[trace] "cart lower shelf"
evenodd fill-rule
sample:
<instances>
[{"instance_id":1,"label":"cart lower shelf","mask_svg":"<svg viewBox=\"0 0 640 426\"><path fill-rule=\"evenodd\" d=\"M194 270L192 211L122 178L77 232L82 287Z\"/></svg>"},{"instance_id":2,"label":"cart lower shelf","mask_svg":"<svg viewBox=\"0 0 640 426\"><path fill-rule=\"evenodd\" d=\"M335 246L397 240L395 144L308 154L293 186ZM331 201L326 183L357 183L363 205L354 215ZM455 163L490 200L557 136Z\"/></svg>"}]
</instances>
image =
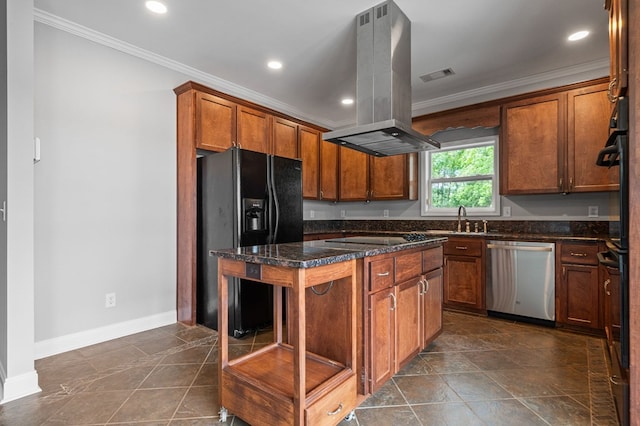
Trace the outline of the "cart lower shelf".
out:
<instances>
[{"instance_id":1,"label":"cart lower shelf","mask_svg":"<svg viewBox=\"0 0 640 426\"><path fill-rule=\"evenodd\" d=\"M255 426L264 425L291 425L294 417L294 403L295 399L293 382L294 374L294 362L293 349L289 344L275 343L262 349L235 360L222 369L221 403L223 407ZM356 407L356 375L351 368L307 351L305 358L305 396L299 399L304 401L305 423L311 425L336 425Z\"/></svg>"}]
</instances>

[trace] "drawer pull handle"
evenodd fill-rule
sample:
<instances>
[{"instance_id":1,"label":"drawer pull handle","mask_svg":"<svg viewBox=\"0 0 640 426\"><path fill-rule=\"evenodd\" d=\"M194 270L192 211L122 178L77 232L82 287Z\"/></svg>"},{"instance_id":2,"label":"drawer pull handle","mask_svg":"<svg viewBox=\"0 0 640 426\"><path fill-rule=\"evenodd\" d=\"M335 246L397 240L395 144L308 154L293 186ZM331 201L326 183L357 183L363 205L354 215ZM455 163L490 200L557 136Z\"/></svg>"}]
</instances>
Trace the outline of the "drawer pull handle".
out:
<instances>
[{"instance_id":1,"label":"drawer pull handle","mask_svg":"<svg viewBox=\"0 0 640 426\"><path fill-rule=\"evenodd\" d=\"M624 384L624 381L620 379L621 378L616 375L612 375L609 379L611 383L617 386L620 386Z\"/></svg>"},{"instance_id":2,"label":"drawer pull handle","mask_svg":"<svg viewBox=\"0 0 640 426\"><path fill-rule=\"evenodd\" d=\"M604 283L604 290L606 295L609 296L611 295L611 293L608 288L609 285L611 281L610 279L606 279Z\"/></svg>"},{"instance_id":3,"label":"drawer pull handle","mask_svg":"<svg viewBox=\"0 0 640 426\"><path fill-rule=\"evenodd\" d=\"M382 277L391 275L390 274L390 273L388 270L387 272L381 273L377 273L377 276Z\"/></svg>"},{"instance_id":4,"label":"drawer pull handle","mask_svg":"<svg viewBox=\"0 0 640 426\"><path fill-rule=\"evenodd\" d=\"M570 255L574 257L586 257L589 256L585 253L578 253L570 252Z\"/></svg>"},{"instance_id":5,"label":"drawer pull handle","mask_svg":"<svg viewBox=\"0 0 640 426\"><path fill-rule=\"evenodd\" d=\"M390 292L389 296L392 300L392 305L390 309L391 311L395 311L396 307L397 300L395 294L391 293Z\"/></svg>"},{"instance_id":6,"label":"drawer pull handle","mask_svg":"<svg viewBox=\"0 0 640 426\"><path fill-rule=\"evenodd\" d=\"M469 248L466 246L456 246L455 248L459 250L466 250Z\"/></svg>"},{"instance_id":7,"label":"drawer pull handle","mask_svg":"<svg viewBox=\"0 0 640 426\"><path fill-rule=\"evenodd\" d=\"M332 411L328 411L327 414L328 416L332 416L337 414L342 411L343 407L343 404L341 403L339 403L339 405L336 410Z\"/></svg>"}]
</instances>

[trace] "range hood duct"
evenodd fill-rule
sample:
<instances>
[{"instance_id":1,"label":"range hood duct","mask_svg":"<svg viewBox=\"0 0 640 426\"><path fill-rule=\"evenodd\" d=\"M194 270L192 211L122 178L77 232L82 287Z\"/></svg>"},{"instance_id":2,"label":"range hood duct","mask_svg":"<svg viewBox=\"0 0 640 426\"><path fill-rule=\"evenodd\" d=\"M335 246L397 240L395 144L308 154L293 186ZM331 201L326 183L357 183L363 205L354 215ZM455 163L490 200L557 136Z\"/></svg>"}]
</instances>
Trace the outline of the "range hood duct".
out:
<instances>
[{"instance_id":1,"label":"range hood duct","mask_svg":"<svg viewBox=\"0 0 640 426\"><path fill-rule=\"evenodd\" d=\"M412 129L411 104L411 22L393 1L388 0L356 16L357 54L357 119L355 127L324 133L323 138L328 141L376 156L385 156L437 149L441 146L437 141Z\"/></svg>"}]
</instances>

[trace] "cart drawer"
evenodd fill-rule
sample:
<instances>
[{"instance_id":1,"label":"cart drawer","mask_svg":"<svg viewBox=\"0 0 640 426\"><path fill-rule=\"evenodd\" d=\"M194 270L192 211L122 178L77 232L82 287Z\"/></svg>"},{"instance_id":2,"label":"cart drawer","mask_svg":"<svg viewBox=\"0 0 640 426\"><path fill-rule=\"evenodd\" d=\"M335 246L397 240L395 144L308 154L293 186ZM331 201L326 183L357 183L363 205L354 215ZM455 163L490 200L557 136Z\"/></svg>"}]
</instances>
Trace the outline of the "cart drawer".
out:
<instances>
[{"instance_id":1,"label":"cart drawer","mask_svg":"<svg viewBox=\"0 0 640 426\"><path fill-rule=\"evenodd\" d=\"M392 258L378 260L370 262L370 291L374 292L386 288L393 286L394 282L394 259Z\"/></svg>"},{"instance_id":2,"label":"cart drawer","mask_svg":"<svg viewBox=\"0 0 640 426\"><path fill-rule=\"evenodd\" d=\"M306 421L306 425L312 426L321 425L336 425L342 421L356 406L356 376L353 375L309 407L305 412Z\"/></svg>"}]
</instances>

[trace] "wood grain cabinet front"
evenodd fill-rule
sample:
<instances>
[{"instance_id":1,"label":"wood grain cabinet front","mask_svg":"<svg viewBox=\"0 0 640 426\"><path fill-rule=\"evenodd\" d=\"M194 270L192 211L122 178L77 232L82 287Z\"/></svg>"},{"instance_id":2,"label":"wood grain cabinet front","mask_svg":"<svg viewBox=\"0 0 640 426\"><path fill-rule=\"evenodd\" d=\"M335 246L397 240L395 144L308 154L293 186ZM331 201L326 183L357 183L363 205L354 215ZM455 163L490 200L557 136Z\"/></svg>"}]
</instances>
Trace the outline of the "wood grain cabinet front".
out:
<instances>
[{"instance_id":1,"label":"wood grain cabinet front","mask_svg":"<svg viewBox=\"0 0 640 426\"><path fill-rule=\"evenodd\" d=\"M349 148L340 147L339 154L339 201L363 201L394 200L417 200L417 153L382 157L374 157Z\"/></svg>"},{"instance_id":2,"label":"wood grain cabinet front","mask_svg":"<svg viewBox=\"0 0 640 426\"><path fill-rule=\"evenodd\" d=\"M598 244L576 243L561 242L558 273L556 280L556 323L560 326L573 326L584 329L600 330L602 328L600 294L603 290L600 284L599 274L600 270L597 257Z\"/></svg>"},{"instance_id":3,"label":"wood grain cabinet front","mask_svg":"<svg viewBox=\"0 0 640 426\"><path fill-rule=\"evenodd\" d=\"M484 273L485 269L484 250L484 240L476 238L451 237L444 245L444 277L443 302L444 306L454 309L460 309L475 312L482 313L486 310L485 299Z\"/></svg>"},{"instance_id":4,"label":"wood grain cabinet front","mask_svg":"<svg viewBox=\"0 0 640 426\"><path fill-rule=\"evenodd\" d=\"M214 151L223 151L235 145L236 141L236 113L237 105L230 101L220 97L198 91L194 91L192 95L195 97L195 148Z\"/></svg>"},{"instance_id":5,"label":"wood grain cabinet front","mask_svg":"<svg viewBox=\"0 0 640 426\"><path fill-rule=\"evenodd\" d=\"M369 282L368 306L366 320L369 329L368 342L365 350L368 355L368 376L369 392L374 392L396 373L406 365L442 331L442 246L437 246L424 250L417 250L373 257L365 261L369 269ZM390 281L388 271L392 271Z\"/></svg>"},{"instance_id":6,"label":"wood grain cabinet front","mask_svg":"<svg viewBox=\"0 0 640 426\"><path fill-rule=\"evenodd\" d=\"M502 133L500 147L500 193L506 195L581 192L610 191L618 190L616 171L595 166L597 155L608 135L610 110L606 84L597 84L547 95L522 99L504 104L502 111Z\"/></svg>"}]
</instances>

